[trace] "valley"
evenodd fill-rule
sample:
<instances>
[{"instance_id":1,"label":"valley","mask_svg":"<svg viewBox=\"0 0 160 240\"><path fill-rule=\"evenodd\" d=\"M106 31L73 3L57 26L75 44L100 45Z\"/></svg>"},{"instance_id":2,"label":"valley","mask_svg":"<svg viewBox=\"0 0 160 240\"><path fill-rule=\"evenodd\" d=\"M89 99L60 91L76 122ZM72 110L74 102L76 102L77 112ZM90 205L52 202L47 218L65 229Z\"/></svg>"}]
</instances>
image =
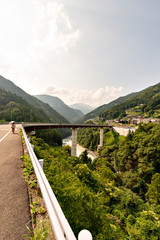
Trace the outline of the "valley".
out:
<instances>
[{"instance_id":1,"label":"valley","mask_svg":"<svg viewBox=\"0 0 160 240\"><path fill-rule=\"evenodd\" d=\"M87 228L92 234L94 239L98 240L102 239L107 240L117 239L122 240L134 239L138 240L159 239L160 235L159 225L160 187L159 183L160 177L160 117L159 113L160 105L160 83L138 93L134 93L118 99L100 107L84 115L77 117L77 123L81 122L87 124L112 126L113 130L106 128L104 129L103 140L103 146L99 146L100 133L97 128L82 128L78 130L77 140L78 142L78 156L71 156L70 138L66 141L68 144L64 146L62 140L71 135L71 130L52 129L48 130L36 130L31 139L37 158L44 160L44 172L76 236L82 228ZM55 109L53 105L45 100L42 101L26 93L11 82L1 77L0 80L0 119L1 123L9 122L14 119L17 122L52 123L67 124L75 118L72 116L70 121L64 114L65 110ZM58 99L55 100L59 102L66 108L70 115L78 112L67 106ZM53 97L44 96L53 103Z\"/></svg>"}]
</instances>

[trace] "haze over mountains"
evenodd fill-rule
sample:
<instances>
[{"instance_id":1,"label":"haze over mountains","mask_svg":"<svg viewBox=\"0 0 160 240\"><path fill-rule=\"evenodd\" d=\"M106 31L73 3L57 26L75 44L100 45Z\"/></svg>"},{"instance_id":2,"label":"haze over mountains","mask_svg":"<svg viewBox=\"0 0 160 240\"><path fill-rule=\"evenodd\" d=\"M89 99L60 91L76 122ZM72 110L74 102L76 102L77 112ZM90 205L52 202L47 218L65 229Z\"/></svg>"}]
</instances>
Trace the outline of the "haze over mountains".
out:
<instances>
[{"instance_id":1,"label":"haze over mountains","mask_svg":"<svg viewBox=\"0 0 160 240\"><path fill-rule=\"evenodd\" d=\"M83 117L84 114L79 110L75 109L72 108L65 104L60 98L48 95L35 95L36 98L44 102L44 103L48 103L49 105L59 113L65 117L68 121L72 123L77 121L78 120Z\"/></svg>"},{"instance_id":2,"label":"haze over mountains","mask_svg":"<svg viewBox=\"0 0 160 240\"><path fill-rule=\"evenodd\" d=\"M42 95L32 96L28 94L9 80L5 79L4 77L0 76L0 121L4 120L11 121L11 114L12 112L12 117L16 116L15 121L36 121L60 123L72 123L74 122L83 123L88 120L95 118L99 116L104 119L113 119L118 118L125 115L125 111L129 108L133 108L140 105L144 106L141 109L145 116L151 116L160 117L160 83L157 84L139 92L133 93L119 98L107 104L102 105L90 112L85 115L81 111L88 112L91 107L84 104L74 104L70 107L57 97L46 95ZM78 108L83 111L78 110L73 108Z\"/></svg>"},{"instance_id":3,"label":"haze over mountains","mask_svg":"<svg viewBox=\"0 0 160 240\"><path fill-rule=\"evenodd\" d=\"M115 100L110 102L110 103L102 105L98 107L81 118L81 119L77 122L82 123L90 119L98 117L100 114L101 113L108 109L112 108L112 107L122 103L131 98L137 95L138 95L139 92L135 93L132 93L127 95L123 97L119 97L119 98Z\"/></svg>"},{"instance_id":4,"label":"haze over mountains","mask_svg":"<svg viewBox=\"0 0 160 240\"><path fill-rule=\"evenodd\" d=\"M13 94L17 94L15 95L23 99L23 105L27 106L31 109L38 114L36 118L32 116L26 118L24 118L31 122L31 119L35 121L39 121L54 122L59 122L64 123L71 122L71 123L75 122L84 116L84 115L80 110L72 108L65 104L60 98L52 96L46 95L42 95L32 96L27 93L17 86L11 81L4 78L4 77L0 76L0 88L11 93L10 95L3 92L4 93L3 95L8 98L8 100L12 101L13 97L12 93ZM16 98L17 99L14 99L16 104L20 104L20 99ZM8 107L6 107L7 111L9 111ZM26 112L26 115L28 115L28 112ZM21 107L19 106L22 110L22 105ZM13 102L12 107L14 104ZM1 93L2 95L2 90ZM34 111L33 109L34 106ZM42 115L41 117L39 116Z\"/></svg>"},{"instance_id":5,"label":"haze over mountains","mask_svg":"<svg viewBox=\"0 0 160 240\"><path fill-rule=\"evenodd\" d=\"M126 110L130 108L138 107L141 104L143 106L141 110L144 115L149 116L160 117L160 83L157 84L141 91L140 92L132 93L123 97L121 97L107 104L100 106L84 116L77 122L82 123L83 123L88 120L91 119L95 118L99 116L105 120L110 119L114 119L124 117L126 114Z\"/></svg>"},{"instance_id":6,"label":"haze over mountains","mask_svg":"<svg viewBox=\"0 0 160 240\"><path fill-rule=\"evenodd\" d=\"M69 106L72 107L72 108L80 110L84 115L92 111L94 108L86 104L82 103L75 103L77 104L73 104Z\"/></svg>"}]
</instances>

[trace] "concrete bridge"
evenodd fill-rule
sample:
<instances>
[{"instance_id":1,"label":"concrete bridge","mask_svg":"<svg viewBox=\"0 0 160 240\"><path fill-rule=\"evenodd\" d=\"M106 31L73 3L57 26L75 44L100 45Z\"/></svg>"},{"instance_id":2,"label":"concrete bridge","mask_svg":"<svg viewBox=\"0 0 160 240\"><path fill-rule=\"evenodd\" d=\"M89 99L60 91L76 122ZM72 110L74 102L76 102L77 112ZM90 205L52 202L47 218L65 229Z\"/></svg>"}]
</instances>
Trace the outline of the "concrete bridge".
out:
<instances>
[{"instance_id":1,"label":"concrete bridge","mask_svg":"<svg viewBox=\"0 0 160 240\"><path fill-rule=\"evenodd\" d=\"M107 125L103 125L87 124L61 124L43 123L24 123L22 124L26 132L29 134L32 132L35 132L37 130L44 129L61 128L68 128L72 129L72 141L71 156L76 156L77 142L77 130L80 128L100 128L100 142L99 147L103 147L103 129L106 128L112 129L112 126Z\"/></svg>"}]
</instances>

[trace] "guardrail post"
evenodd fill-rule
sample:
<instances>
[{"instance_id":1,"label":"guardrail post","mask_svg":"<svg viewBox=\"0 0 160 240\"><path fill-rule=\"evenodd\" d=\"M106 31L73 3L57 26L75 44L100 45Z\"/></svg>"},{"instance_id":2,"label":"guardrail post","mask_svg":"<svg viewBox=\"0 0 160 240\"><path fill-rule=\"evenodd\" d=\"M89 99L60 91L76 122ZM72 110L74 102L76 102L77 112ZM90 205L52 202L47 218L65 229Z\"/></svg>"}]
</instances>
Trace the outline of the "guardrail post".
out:
<instances>
[{"instance_id":1,"label":"guardrail post","mask_svg":"<svg viewBox=\"0 0 160 240\"><path fill-rule=\"evenodd\" d=\"M92 235L88 230L84 229L83 231L82 229L78 235L78 240L92 240L92 238L93 240Z\"/></svg>"},{"instance_id":2,"label":"guardrail post","mask_svg":"<svg viewBox=\"0 0 160 240\"><path fill-rule=\"evenodd\" d=\"M39 159L39 163L42 169L43 169L43 159ZM40 188L38 181L37 183L37 188Z\"/></svg>"},{"instance_id":3,"label":"guardrail post","mask_svg":"<svg viewBox=\"0 0 160 240\"><path fill-rule=\"evenodd\" d=\"M34 145L31 145L31 146L34 151Z\"/></svg>"},{"instance_id":4,"label":"guardrail post","mask_svg":"<svg viewBox=\"0 0 160 240\"><path fill-rule=\"evenodd\" d=\"M43 170L43 159L39 159L40 166L42 167Z\"/></svg>"}]
</instances>

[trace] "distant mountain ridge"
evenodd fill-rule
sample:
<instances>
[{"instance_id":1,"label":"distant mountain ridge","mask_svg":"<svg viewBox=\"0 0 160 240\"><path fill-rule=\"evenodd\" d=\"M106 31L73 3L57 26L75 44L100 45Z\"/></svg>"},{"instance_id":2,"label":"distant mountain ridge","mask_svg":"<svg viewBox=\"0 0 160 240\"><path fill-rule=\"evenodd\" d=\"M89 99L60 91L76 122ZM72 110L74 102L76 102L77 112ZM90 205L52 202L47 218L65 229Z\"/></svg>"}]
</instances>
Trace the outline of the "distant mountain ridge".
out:
<instances>
[{"instance_id":1,"label":"distant mountain ridge","mask_svg":"<svg viewBox=\"0 0 160 240\"><path fill-rule=\"evenodd\" d=\"M114 106L124 102L129 99L133 97L134 97L140 93L138 92L134 92L136 93L132 93L122 97L120 97L115 100L114 100L107 104L102 105L98 107L92 111L82 117L78 122L79 123L83 123L88 120L94 118L98 117L100 114L108 109L112 108Z\"/></svg>"},{"instance_id":2,"label":"distant mountain ridge","mask_svg":"<svg viewBox=\"0 0 160 240\"><path fill-rule=\"evenodd\" d=\"M3 90L8 91L12 93L13 94L15 94L23 99L29 104L33 106L39 110L39 114L44 115L46 115L47 119L45 120L49 122L60 123L68 123L68 120L67 120L52 108L47 104L32 96L28 94L20 88L13 83L12 81L8 80L1 76L0 77L0 88L5 89Z\"/></svg>"},{"instance_id":3,"label":"distant mountain ridge","mask_svg":"<svg viewBox=\"0 0 160 240\"><path fill-rule=\"evenodd\" d=\"M5 90L1 88L0 89L0 121L5 121L9 122L13 120L17 122L49 122L50 120L46 114L37 108L32 105L31 105L25 101L22 97L17 96L17 95Z\"/></svg>"},{"instance_id":4,"label":"distant mountain ridge","mask_svg":"<svg viewBox=\"0 0 160 240\"><path fill-rule=\"evenodd\" d=\"M139 92L129 94L125 96L119 98L107 104L102 105L90 112L83 116L83 114L80 110L73 109L68 106L59 98L47 95L38 95L35 97L28 94L9 80L5 79L4 77L0 76L1 101L1 105L5 103L6 109L1 106L1 110L7 113L11 106L15 105L14 111L19 111L19 108L24 113L20 100L23 102L26 109L31 109L30 114L30 118L37 119L40 121L59 123L65 123L72 122L83 123L88 120L99 116L103 118L104 120L108 119L112 119L119 118L125 116L126 112L129 108L133 108L141 105L142 112L148 116L154 116L160 118L160 83L153 86L147 88ZM36 97L44 97L43 102ZM16 100L12 105L12 98ZM21 97L20 99L16 98L14 94L19 97ZM5 102L5 96L9 102ZM63 117L59 112L63 113ZM64 113L65 113L67 117L64 117ZM55 107L58 110L54 110ZM4 92L7 91L8 93Z\"/></svg>"},{"instance_id":5,"label":"distant mountain ridge","mask_svg":"<svg viewBox=\"0 0 160 240\"><path fill-rule=\"evenodd\" d=\"M135 96L116 106L114 106L111 108L105 111L101 112L100 117L104 118L105 120L107 119L111 119L120 118L126 115L126 110L131 109L135 107L141 106L141 110L142 114L147 116L150 117L152 116L160 118L160 83L159 83L155 85L147 88L140 92Z\"/></svg>"},{"instance_id":6,"label":"distant mountain ridge","mask_svg":"<svg viewBox=\"0 0 160 240\"><path fill-rule=\"evenodd\" d=\"M84 115L80 110L74 109L65 104L60 98L53 96L47 95L43 94L45 95L37 95L33 96L40 100L44 102L45 103L47 103L54 109L63 116L70 122L72 123L77 121L78 120Z\"/></svg>"},{"instance_id":7,"label":"distant mountain ridge","mask_svg":"<svg viewBox=\"0 0 160 240\"><path fill-rule=\"evenodd\" d=\"M84 115L92 111L93 111L94 107L92 107L89 105L82 103L76 103L69 106L72 107L72 108L80 110Z\"/></svg>"}]
</instances>

